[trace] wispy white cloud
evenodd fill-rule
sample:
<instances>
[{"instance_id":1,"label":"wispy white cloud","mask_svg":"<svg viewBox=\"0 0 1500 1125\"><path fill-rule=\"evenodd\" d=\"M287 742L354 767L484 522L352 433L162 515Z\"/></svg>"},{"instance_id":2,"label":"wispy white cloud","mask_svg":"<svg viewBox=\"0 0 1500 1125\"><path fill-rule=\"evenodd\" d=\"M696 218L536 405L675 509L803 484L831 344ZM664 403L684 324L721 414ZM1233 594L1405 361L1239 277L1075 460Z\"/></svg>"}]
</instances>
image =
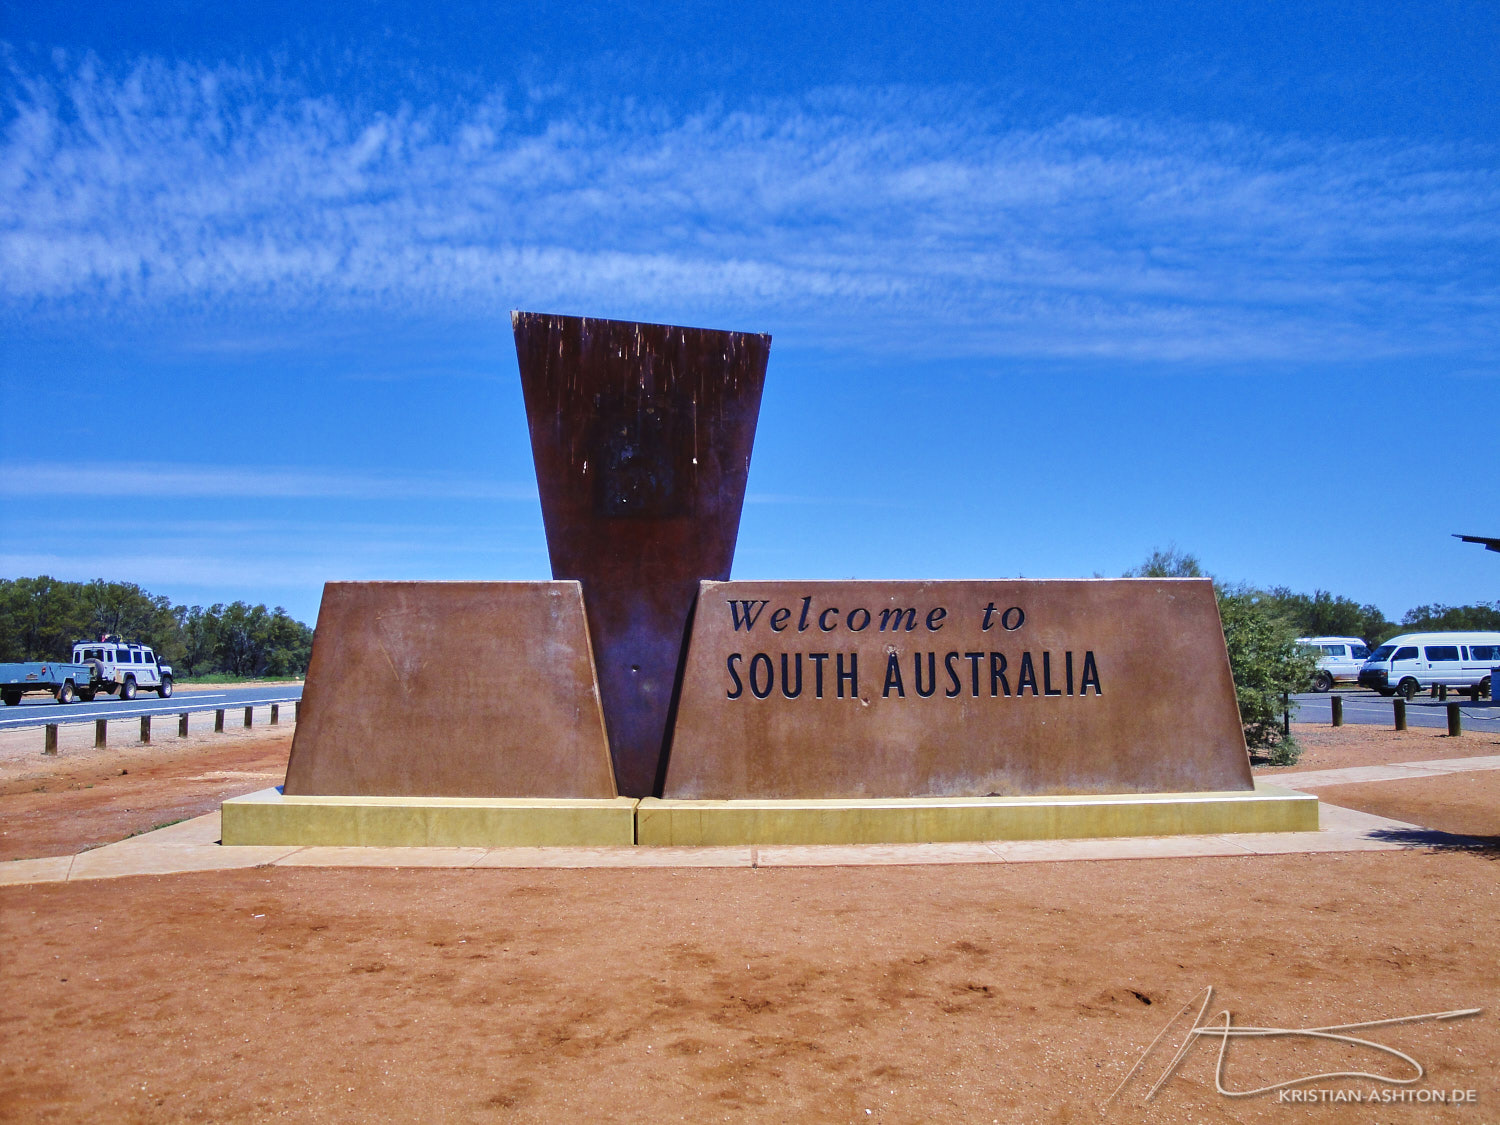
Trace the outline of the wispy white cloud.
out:
<instances>
[{"instance_id":1,"label":"wispy white cloud","mask_svg":"<svg viewBox=\"0 0 1500 1125\"><path fill-rule=\"evenodd\" d=\"M29 500L39 495L150 498L319 499L536 501L536 485L484 481L462 476L431 474L380 475L300 468L259 468L137 463L0 463L0 495Z\"/></svg>"},{"instance_id":2,"label":"wispy white cloud","mask_svg":"<svg viewBox=\"0 0 1500 1125\"><path fill-rule=\"evenodd\" d=\"M767 319L843 345L908 338L914 350L997 355L1317 359L1423 353L1478 357L1500 342L1500 180L1494 152L1383 142L1323 144L1179 122L1071 118L1043 128L1011 128L954 93L836 90L800 100L680 116L603 106L533 105L500 91L479 102L370 113L307 93L277 71L143 62L118 72L87 59L44 72L12 70L0 160L0 306L14 318L195 308L350 309L467 317L500 315L509 307L713 317L731 327L759 328Z\"/></svg>"}]
</instances>

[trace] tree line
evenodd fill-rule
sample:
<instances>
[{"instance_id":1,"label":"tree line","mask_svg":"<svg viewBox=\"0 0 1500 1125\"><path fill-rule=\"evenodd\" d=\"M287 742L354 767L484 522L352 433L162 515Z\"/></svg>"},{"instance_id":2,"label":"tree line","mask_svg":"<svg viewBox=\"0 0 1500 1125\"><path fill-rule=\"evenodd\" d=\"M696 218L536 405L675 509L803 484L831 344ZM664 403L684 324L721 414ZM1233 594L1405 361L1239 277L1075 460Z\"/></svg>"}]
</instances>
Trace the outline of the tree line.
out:
<instances>
[{"instance_id":1,"label":"tree line","mask_svg":"<svg viewBox=\"0 0 1500 1125\"><path fill-rule=\"evenodd\" d=\"M313 629L289 616L283 608L235 602L207 607L178 605L135 584L103 581L71 582L42 576L34 578L0 579L0 662L60 659L70 655L73 642L109 634L148 645L183 678L222 673L239 676L291 676L304 674L311 654Z\"/></svg>"},{"instance_id":2,"label":"tree line","mask_svg":"<svg viewBox=\"0 0 1500 1125\"><path fill-rule=\"evenodd\" d=\"M1301 636L1356 636L1373 646L1401 633L1435 631L1500 631L1500 601L1461 606L1421 605L1406 612L1399 623L1389 621L1378 608L1320 590L1311 595L1294 593L1285 586L1257 592L1269 611L1284 619Z\"/></svg>"}]
</instances>

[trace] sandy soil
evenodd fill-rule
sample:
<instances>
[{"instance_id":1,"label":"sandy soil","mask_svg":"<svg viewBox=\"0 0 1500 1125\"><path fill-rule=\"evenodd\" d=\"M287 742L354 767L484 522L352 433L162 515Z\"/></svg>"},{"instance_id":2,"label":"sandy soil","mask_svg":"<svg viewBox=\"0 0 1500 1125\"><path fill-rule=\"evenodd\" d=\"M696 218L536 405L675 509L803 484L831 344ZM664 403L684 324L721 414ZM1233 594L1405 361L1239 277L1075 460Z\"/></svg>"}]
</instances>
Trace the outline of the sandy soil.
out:
<instances>
[{"instance_id":1,"label":"sandy soil","mask_svg":"<svg viewBox=\"0 0 1500 1125\"><path fill-rule=\"evenodd\" d=\"M1500 857L1500 770L1327 787L1318 790L1319 800L1348 808L1353 808L1448 833L1473 835L1488 842Z\"/></svg>"},{"instance_id":2,"label":"sandy soil","mask_svg":"<svg viewBox=\"0 0 1500 1125\"><path fill-rule=\"evenodd\" d=\"M879 1121L1088 1122L1172 1014L1207 984L1241 1024L1295 1028L1481 1006L1482 1017L1383 1029L1372 1038L1410 1052L1429 1071L1428 1088L1476 1090L1478 1107L1302 1110L1266 1097L1230 1101L1213 1092L1213 1050L1200 1046L1151 1106L1142 1099L1172 1051L1159 1052L1105 1121L1493 1120L1500 1102L1495 860L1474 854L1430 852L922 868L515 871L273 869L0 889L4 947L0 1118L57 1121ZM1328 1069L1385 1069L1392 1059L1296 1041L1233 1048L1228 1079L1238 1089Z\"/></svg>"},{"instance_id":3,"label":"sandy soil","mask_svg":"<svg viewBox=\"0 0 1500 1125\"><path fill-rule=\"evenodd\" d=\"M1170 860L887 868L596 870L414 870L281 868L0 888L0 1120L79 1122L889 1121L893 1122L1492 1121L1500 1111L1499 849L1434 846L1400 852ZM284 769L290 731L283 727L57 756L0 753L0 841L9 854L59 854L214 806L223 796L272 784ZM1172 1015L1209 984L1239 1025L1306 1027L1479 1006L1480 1017L1382 1028L1369 1037L1412 1054L1428 1071L1421 1090L1474 1090L1478 1105L1292 1105L1270 1096L1227 1100L1213 1089L1214 1045L1205 1040L1150 1105L1143 1098L1188 1029L1186 1017L1106 1115L1099 1109ZM1440 829L1493 835L1499 773L1327 788L1323 798ZM1283 1039L1236 1042L1225 1079L1239 1090L1330 1069L1394 1072L1396 1059L1326 1043ZM1347 727L1312 736L1305 768L1439 757L1443 742L1467 755L1497 752L1477 738ZM1370 1080L1336 1080L1317 1089L1371 1091Z\"/></svg>"},{"instance_id":4,"label":"sandy soil","mask_svg":"<svg viewBox=\"0 0 1500 1125\"><path fill-rule=\"evenodd\" d=\"M0 732L0 860L68 854L117 840L175 821L213 811L227 797L278 785L284 778L294 727L260 728L227 727L224 734L213 734L211 723L196 716L188 739L177 739L175 721L154 723L152 744L138 742L138 723L110 723L110 745L101 750L92 747L93 724L75 724L62 730L58 755L42 755L40 730Z\"/></svg>"},{"instance_id":5,"label":"sandy soil","mask_svg":"<svg viewBox=\"0 0 1500 1125\"><path fill-rule=\"evenodd\" d=\"M1324 724L1306 724L1292 723L1292 732L1305 749L1297 764L1290 767L1271 767L1257 761L1254 772L1268 778L1289 773L1364 765L1396 763L1454 757L1482 756L1500 754L1500 732L1467 732L1451 739L1444 729L1410 729L1401 732L1382 727L1348 725L1337 728Z\"/></svg>"}]
</instances>

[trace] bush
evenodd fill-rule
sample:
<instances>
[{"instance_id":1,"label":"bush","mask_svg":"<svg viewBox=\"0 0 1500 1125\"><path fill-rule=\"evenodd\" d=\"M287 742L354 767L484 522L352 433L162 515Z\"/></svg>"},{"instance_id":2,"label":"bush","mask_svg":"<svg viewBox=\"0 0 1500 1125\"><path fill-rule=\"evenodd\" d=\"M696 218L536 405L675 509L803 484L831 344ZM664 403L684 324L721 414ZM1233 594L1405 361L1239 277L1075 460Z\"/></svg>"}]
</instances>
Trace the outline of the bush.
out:
<instances>
[{"instance_id":1,"label":"bush","mask_svg":"<svg viewBox=\"0 0 1500 1125\"><path fill-rule=\"evenodd\" d=\"M1305 690L1317 666L1319 655L1296 643L1297 629L1277 609L1277 600L1247 587L1226 587L1215 581L1215 590L1246 743L1250 751L1261 751L1274 765L1294 764L1302 750L1293 737L1282 733L1282 694ZM1195 556L1171 548L1154 551L1142 566L1126 572L1126 577L1208 577Z\"/></svg>"}]
</instances>

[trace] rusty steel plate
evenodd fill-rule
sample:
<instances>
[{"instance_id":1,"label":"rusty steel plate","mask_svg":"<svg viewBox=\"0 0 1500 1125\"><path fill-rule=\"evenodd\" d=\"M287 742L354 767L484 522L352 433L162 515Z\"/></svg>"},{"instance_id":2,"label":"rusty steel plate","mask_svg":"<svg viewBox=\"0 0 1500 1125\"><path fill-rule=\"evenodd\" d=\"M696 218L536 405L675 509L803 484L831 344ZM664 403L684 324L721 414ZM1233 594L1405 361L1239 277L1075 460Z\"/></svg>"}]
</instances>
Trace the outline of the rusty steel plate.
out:
<instances>
[{"instance_id":1,"label":"rusty steel plate","mask_svg":"<svg viewBox=\"0 0 1500 1125\"><path fill-rule=\"evenodd\" d=\"M704 582L699 593L664 787L667 798L719 800L1247 791L1254 788L1212 584L1196 579L930 581L926 582Z\"/></svg>"},{"instance_id":2,"label":"rusty steel plate","mask_svg":"<svg viewBox=\"0 0 1500 1125\"><path fill-rule=\"evenodd\" d=\"M588 798L614 798L616 794L595 680L580 587L576 582L350 582L325 585L284 791L287 795Z\"/></svg>"},{"instance_id":3,"label":"rusty steel plate","mask_svg":"<svg viewBox=\"0 0 1500 1125\"><path fill-rule=\"evenodd\" d=\"M770 344L766 335L519 312L512 319L553 577L582 583L609 740L622 796L648 796L659 791L663 747L690 614L700 580L729 578Z\"/></svg>"}]
</instances>

